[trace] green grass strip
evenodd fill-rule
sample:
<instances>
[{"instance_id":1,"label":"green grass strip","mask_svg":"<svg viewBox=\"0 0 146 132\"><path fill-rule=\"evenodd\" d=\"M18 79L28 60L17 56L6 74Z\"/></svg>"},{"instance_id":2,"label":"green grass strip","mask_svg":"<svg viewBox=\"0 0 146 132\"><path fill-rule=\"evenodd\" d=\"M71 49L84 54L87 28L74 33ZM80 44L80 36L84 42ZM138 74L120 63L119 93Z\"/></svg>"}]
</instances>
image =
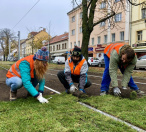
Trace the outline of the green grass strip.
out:
<instances>
[{"instance_id":1,"label":"green grass strip","mask_svg":"<svg viewBox=\"0 0 146 132\"><path fill-rule=\"evenodd\" d=\"M89 98L85 99L81 99L80 101L90 105L98 109L114 116L132 124L145 130L146 130L146 97L144 97L137 99L133 100L125 99L120 99L120 98L109 95L105 96L93 96Z\"/></svg>"},{"instance_id":2,"label":"green grass strip","mask_svg":"<svg viewBox=\"0 0 146 132\"><path fill-rule=\"evenodd\" d=\"M55 95L51 96L53 97L48 104L41 104L35 99L31 97L30 97L26 99L19 99L13 102L0 102L0 132L7 132L12 131L19 132L17 131L26 132L33 132L31 131L40 132L73 132L104 132L122 132L126 130L128 132L135 132L135 130L134 130L122 123L118 122L115 121L110 118L107 117L87 108L79 104L77 98L71 95L66 94L63 94L59 95Z\"/></svg>"}]
</instances>

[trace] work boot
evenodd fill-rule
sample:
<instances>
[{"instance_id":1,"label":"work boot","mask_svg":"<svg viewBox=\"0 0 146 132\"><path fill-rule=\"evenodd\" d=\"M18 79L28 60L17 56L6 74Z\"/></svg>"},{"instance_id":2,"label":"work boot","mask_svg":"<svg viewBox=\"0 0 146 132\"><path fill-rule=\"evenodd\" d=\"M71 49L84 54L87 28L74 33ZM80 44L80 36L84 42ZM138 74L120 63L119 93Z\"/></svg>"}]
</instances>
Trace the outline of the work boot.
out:
<instances>
[{"instance_id":1,"label":"work boot","mask_svg":"<svg viewBox=\"0 0 146 132\"><path fill-rule=\"evenodd\" d=\"M137 91L136 89L137 94L144 94L145 92L140 90L139 88Z\"/></svg>"},{"instance_id":2,"label":"work boot","mask_svg":"<svg viewBox=\"0 0 146 132\"><path fill-rule=\"evenodd\" d=\"M11 91L10 89L10 101L13 101L17 99L17 91Z\"/></svg>"},{"instance_id":3,"label":"work boot","mask_svg":"<svg viewBox=\"0 0 146 132\"><path fill-rule=\"evenodd\" d=\"M102 96L107 95L107 92L106 91L102 91L100 94L100 96Z\"/></svg>"}]
</instances>

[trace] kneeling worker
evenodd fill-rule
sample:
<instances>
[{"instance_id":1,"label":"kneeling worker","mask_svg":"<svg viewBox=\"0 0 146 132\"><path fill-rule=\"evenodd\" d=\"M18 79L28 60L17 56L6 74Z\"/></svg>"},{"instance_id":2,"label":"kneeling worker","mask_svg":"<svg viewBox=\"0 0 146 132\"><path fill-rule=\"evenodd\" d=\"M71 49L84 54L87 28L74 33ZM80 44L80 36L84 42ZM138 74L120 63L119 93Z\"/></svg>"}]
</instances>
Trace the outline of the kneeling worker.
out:
<instances>
[{"instance_id":1,"label":"kneeling worker","mask_svg":"<svg viewBox=\"0 0 146 132\"><path fill-rule=\"evenodd\" d=\"M144 92L140 90L139 89L136 84L135 84L131 75L136 63L137 59L137 58L134 51L129 45L121 44L110 44L104 49L104 53L105 69L103 75L102 81L101 84L101 94L99 95L105 95L108 93L110 82L111 80L111 84L113 88L113 91L114 95L119 96L120 96L121 92L118 86L117 73L118 67L123 75L123 76L122 80L121 85L123 89L127 89L127 86L134 90L138 93L143 94Z\"/></svg>"},{"instance_id":2,"label":"kneeling worker","mask_svg":"<svg viewBox=\"0 0 146 132\"><path fill-rule=\"evenodd\" d=\"M11 66L11 67L6 75L6 84L11 87L10 92L10 100L16 100L17 98L17 90L23 86L24 86L28 93L34 97L36 97L39 102L42 103L48 103L48 100L43 97L42 94L44 90L44 86L45 82L44 76L48 68L48 63L49 55L48 57L49 52L47 51L46 47L42 47L42 48L38 50L38 52L34 55L30 55L19 60ZM36 87L39 82L39 87L38 91L34 88Z\"/></svg>"},{"instance_id":3,"label":"kneeling worker","mask_svg":"<svg viewBox=\"0 0 146 132\"><path fill-rule=\"evenodd\" d=\"M84 93L85 93L84 88L90 87L91 83L88 78L87 76L88 66L88 65L86 60L81 53L81 49L77 47L75 47L71 54L71 57L68 58L65 63L65 67L64 71L59 71L57 75L60 81L64 86L66 90L67 93L70 93L75 95L75 91L76 92L80 93L77 95L79 96ZM74 85L74 81L75 83L79 83L78 88Z\"/></svg>"}]
</instances>

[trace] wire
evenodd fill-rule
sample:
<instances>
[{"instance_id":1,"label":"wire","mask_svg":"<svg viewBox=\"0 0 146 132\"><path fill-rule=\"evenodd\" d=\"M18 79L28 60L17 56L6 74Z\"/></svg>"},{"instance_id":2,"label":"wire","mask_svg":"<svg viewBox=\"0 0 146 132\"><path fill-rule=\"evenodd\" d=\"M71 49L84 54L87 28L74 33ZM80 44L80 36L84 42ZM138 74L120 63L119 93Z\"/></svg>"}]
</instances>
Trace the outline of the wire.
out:
<instances>
[{"instance_id":1,"label":"wire","mask_svg":"<svg viewBox=\"0 0 146 132\"><path fill-rule=\"evenodd\" d=\"M26 14L22 17L12 29L16 27L22 20L33 8L37 5L40 0L38 0L31 8Z\"/></svg>"}]
</instances>

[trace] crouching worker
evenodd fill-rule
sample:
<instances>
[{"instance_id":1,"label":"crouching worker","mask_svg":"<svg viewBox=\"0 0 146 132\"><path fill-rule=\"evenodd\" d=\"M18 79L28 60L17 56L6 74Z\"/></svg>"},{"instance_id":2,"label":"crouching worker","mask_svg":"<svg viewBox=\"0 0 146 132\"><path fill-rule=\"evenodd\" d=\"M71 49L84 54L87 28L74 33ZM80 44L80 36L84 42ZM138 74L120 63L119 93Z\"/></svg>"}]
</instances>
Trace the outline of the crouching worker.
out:
<instances>
[{"instance_id":1,"label":"crouching worker","mask_svg":"<svg viewBox=\"0 0 146 132\"><path fill-rule=\"evenodd\" d=\"M81 49L77 47L75 47L71 54L72 54L71 57L68 58L65 63L65 67L64 71L59 71L57 75L60 81L64 86L66 90L67 93L70 93L76 96L80 97L80 95L85 94L85 92L84 88L90 87L91 83L88 78L87 75L88 67L87 62L81 53ZM74 81L75 83L79 83L78 88L74 85Z\"/></svg>"},{"instance_id":2,"label":"crouching worker","mask_svg":"<svg viewBox=\"0 0 146 132\"><path fill-rule=\"evenodd\" d=\"M48 100L43 97L42 94L44 90L45 79L44 78L45 72L47 71L48 67L48 62L47 62L49 58L48 56L49 52L47 51L46 47L43 47L37 51L35 55L31 55L26 57L19 60L11 66L11 67L6 75L6 84L11 88L10 91L10 100L16 100L17 98L17 90L23 86L24 86L26 90L27 90L29 94L36 98L40 103L48 103ZM36 87L39 82L39 87L38 91L34 88Z\"/></svg>"},{"instance_id":3,"label":"crouching worker","mask_svg":"<svg viewBox=\"0 0 146 132\"><path fill-rule=\"evenodd\" d=\"M123 75L123 78L121 79L122 83L121 81L122 90L127 88L128 85L131 89L136 91L136 92L141 94L144 93L144 92L140 90L134 82L132 77L131 75L135 66L137 59L137 58L134 51L129 45L121 44L110 44L104 49L104 53L105 69L104 71L102 80L101 85L101 94L99 95L105 95L108 93L110 82L111 80L111 84L113 88L113 92L115 96L119 96L121 95L121 91L118 86L117 73L118 67Z\"/></svg>"}]
</instances>

